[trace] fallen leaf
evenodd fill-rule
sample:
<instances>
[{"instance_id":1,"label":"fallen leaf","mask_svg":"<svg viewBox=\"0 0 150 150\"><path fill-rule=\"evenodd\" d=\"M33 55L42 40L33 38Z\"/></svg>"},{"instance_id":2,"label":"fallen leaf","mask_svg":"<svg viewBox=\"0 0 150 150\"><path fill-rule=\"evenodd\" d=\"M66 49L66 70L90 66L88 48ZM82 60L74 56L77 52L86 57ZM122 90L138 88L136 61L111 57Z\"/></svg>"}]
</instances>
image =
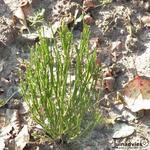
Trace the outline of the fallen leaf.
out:
<instances>
[{"instance_id":1,"label":"fallen leaf","mask_svg":"<svg viewBox=\"0 0 150 150\"><path fill-rule=\"evenodd\" d=\"M141 20L144 25L145 26L150 27L150 16L143 16L141 19Z\"/></svg>"},{"instance_id":2,"label":"fallen leaf","mask_svg":"<svg viewBox=\"0 0 150 150\"><path fill-rule=\"evenodd\" d=\"M120 123L122 124L116 124L114 127L114 131L113 138L116 139L123 138L127 137L131 135L135 132L135 128L132 126L130 126L124 123Z\"/></svg>"},{"instance_id":3,"label":"fallen leaf","mask_svg":"<svg viewBox=\"0 0 150 150\"><path fill-rule=\"evenodd\" d=\"M32 7L29 1L30 0L21 0L20 5L21 8L23 12L25 17L29 17L33 14Z\"/></svg>"},{"instance_id":4,"label":"fallen leaf","mask_svg":"<svg viewBox=\"0 0 150 150\"><path fill-rule=\"evenodd\" d=\"M15 149L18 150L23 150L26 145L29 141L30 138L28 130L28 126L26 125L24 125L24 126L19 133L15 139Z\"/></svg>"},{"instance_id":5,"label":"fallen leaf","mask_svg":"<svg viewBox=\"0 0 150 150\"><path fill-rule=\"evenodd\" d=\"M10 144L10 140L16 136L16 135L19 131L17 126L16 125L16 118L18 118L17 113L18 115L18 110L14 109L5 109L1 108L0 111L0 149L3 148L1 147L5 145L3 144L9 143L9 147L14 145ZM9 148L11 149L15 149L14 146L13 148Z\"/></svg>"},{"instance_id":6,"label":"fallen leaf","mask_svg":"<svg viewBox=\"0 0 150 150\"><path fill-rule=\"evenodd\" d=\"M26 20L23 10L19 7L14 13L13 19L14 23L17 27L21 29L21 28L28 29ZM20 24L19 25L19 23L20 23Z\"/></svg>"},{"instance_id":7,"label":"fallen leaf","mask_svg":"<svg viewBox=\"0 0 150 150\"><path fill-rule=\"evenodd\" d=\"M11 135L9 135L10 133L13 129L13 128L9 123L9 125L2 127L0 135L1 138L2 136L4 140L7 136L8 134L10 138Z\"/></svg>"},{"instance_id":8,"label":"fallen leaf","mask_svg":"<svg viewBox=\"0 0 150 150\"><path fill-rule=\"evenodd\" d=\"M126 85L121 92L122 95L126 104L127 104L127 106L132 112L136 112L140 110L149 109L150 109L150 78L145 76L140 76L138 75Z\"/></svg>"}]
</instances>

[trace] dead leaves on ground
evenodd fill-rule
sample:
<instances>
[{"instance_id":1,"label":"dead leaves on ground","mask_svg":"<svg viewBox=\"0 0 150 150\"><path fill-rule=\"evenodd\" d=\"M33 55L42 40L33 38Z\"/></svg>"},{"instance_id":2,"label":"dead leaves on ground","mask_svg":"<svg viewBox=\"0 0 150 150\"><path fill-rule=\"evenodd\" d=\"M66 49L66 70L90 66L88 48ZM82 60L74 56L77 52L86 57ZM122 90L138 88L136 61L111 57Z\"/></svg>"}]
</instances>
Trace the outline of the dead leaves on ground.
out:
<instances>
[{"instance_id":1,"label":"dead leaves on ground","mask_svg":"<svg viewBox=\"0 0 150 150\"><path fill-rule=\"evenodd\" d=\"M122 89L121 93L123 97L125 102L129 109L134 112L143 109L150 109L150 90L149 92L150 86L150 81L147 77L139 76L138 76L134 78L134 79L127 83L127 85ZM97 64L101 67L103 63L107 62L106 63L108 66L112 64L112 57L115 63L120 55L121 55L122 43L121 41L116 41L112 43L106 49L102 49L101 46L101 40L97 37L96 36L92 49L98 48L98 53L99 53L96 60L96 64ZM20 123L18 119L17 113L14 113L14 117L12 117L13 122L12 126L6 127L7 128L3 133L2 131L3 135L5 132L11 136L6 138L8 139L12 136L12 132L15 133L20 133L16 136L15 134L15 141L16 149L23 149L25 146L29 141L29 135L28 126L26 125L23 126L21 130L20 125ZM28 28L27 25L26 18L32 14L32 8L30 3L26 0L22 0L20 6L16 11L14 14L15 19L14 22L16 23L18 19L22 26L21 29ZM95 22L91 14L86 13L84 17L81 16L82 12L78 12L77 11L77 15L69 14L71 15L67 16L65 21L68 25L69 24L74 21L76 24L82 21L83 20L85 24L91 25ZM103 78L103 89L109 93L113 91L114 90L115 78L113 71L109 68L104 71ZM90 9L96 7L95 3L91 0L84 0L83 3L83 11L86 11L85 12ZM149 27L150 25L150 20L149 16L145 16L141 18L141 20L144 25L144 26ZM47 38L51 38L53 36L52 32L48 27L44 27L45 32L43 36ZM58 22L60 21L56 22L52 25L53 32L56 33L56 32L62 22ZM21 108L21 110L20 114L24 114L28 112L28 111ZM4 147L5 143L4 141L0 146ZM24 68L21 70L25 70L24 66L21 66ZM15 130L11 129L15 127ZM79 17L78 15L77 17L78 13L80 14ZM149 7L149 5L146 6Z\"/></svg>"},{"instance_id":2,"label":"dead leaves on ground","mask_svg":"<svg viewBox=\"0 0 150 150\"><path fill-rule=\"evenodd\" d=\"M122 104L123 102L129 110L130 109L133 112L137 112L141 110L150 109L150 78L145 76L141 76L137 75L137 76L126 84L120 91L120 93L123 99L121 101L123 100ZM103 69L103 82L102 87L106 94L110 93L114 91L115 79L117 74L114 73L113 68L112 69L109 65L105 65L107 66L106 69ZM122 47L122 42L120 41L116 41L111 44L111 46L107 47L111 53L112 56L113 54L113 52L121 51ZM100 48L99 55L102 55L104 51L100 46L99 44L95 42L95 47L93 48ZM96 63L100 65L101 65L102 68L104 62L102 58L98 57L97 58ZM115 61L117 61L117 55L115 53L116 58ZM106 54L108 55L108 51ZM108 59L108 56L107 57Z\"/></svg>"},{"instance_id":3,"label":"dead leaves on ground","mask_svg":"<svg viewBox=\"0 0 150 150\"><path fill-rule=\"evenodd\" d=\"M33 14L32 5L31 7L31 2L28 0L21 0L20 5L21 8L26 18L27 17L28 17L32 15Z\"/></svg>"},{"instance_id":4,"label":"dead leaves on ground","mask_svg":"<svg viewBox=\"0 0 150 150\"><path fill-rule=\"evenodd\" d=\"M27 21L26 21L28 17L32 15L33 11L32 13L32 8L31 4L29 0L21 0L20 3L20 4L18 8L14 13L13 17L13 21L14 25L23 31L24 29L28 30Z\"/></svg>"},{"instance_id":5,"label":"dead leaves on ground","mask_svg":"<svg viewBox=\"0 0 150 150\"><path fill-rule=\"evenodd\" d=\"M29 126L25 125L24 126L19 133L15 139L15 149L18 150L23 150L26 145L29 141L30 137L28 129L28 127Z\"/></svg>"},{"instance_id":6,"label":"dead leaves on ground","mask_svg":"<svg viewBox=\"0 0 150 150\"><path fill-rule=\"evenodd\" d=\"M141 110L150 109L150 78L145 76L139 76L137 75L134 79L129 82L128 83L123 89L121 92L125 102L126 103L128 108L133 112L136 112Z\"/></svg>"},{"instance_id":7,"label":"dead leaves on ground","mask_svg":"<svg viewBox=\"0 0 150 150\"><path fill-rule=\"evenodd\" d=\"M142 110L149 110L150 108L150 78L145 76L141 76L137 75L130 81L118 92L119 94L114 100L113 105L117 105L116 106L121 103L122 104L126 107L133 112L140 112ZM111 72L107 75L106 73L106 78L103 78L104 81L103 82L105 83L103 88L108 88L105 90L109 91L105 94L108 95L113 95L114 92L112 92L111 88L114 84L114 80L113 82L111 82L111 78L114 79L110 76L112 75ZM112 103L110 99L108 99L106 100L110 102L108 103ZM108 75L108 80L107 78Z\"/></svg>"},{"instance_id":8,"label":"dead leaves on ground","mask_svg":"<svg viewBox=\"0 0 150 150\"><path fill-rule=\"evenodd\" d=\"M94 24L94 19L88 11L89 9L97 7L93 0L84 0L83 2L83 6L79 5L78 5L75 3L66 2L66 6L69 7L61 14L60 12L59 16L61 16L60 21L62 17L62 20L69 26L73 26L73 24L77 25L77 24L82 22L83 21L85 22L83 23L90 25ZM13 22L15 26L21 30L22 33L25 30L29 31L28 25L27 22L28 20L30 23L31 19L31 18L35 21L36 16L33 16L32 4L31 1L27 0L21 0L18 8L14 13L13 18ZM60 27L61 22L61 20L59 25ZM57 20L56 22L58 22Z\"/></svg>"},{"instance_id":9,"label":"dead leaves on ground","mask_svg":"<svg viewBox=\"0 0 150 150\"><path fill-rule=\"evenodd\" d=\"M21 107L21 111L17 109L1 109L0 112L0 123L1 121L0 128L0 143L4 148L9 147L11 149L19 150L23 150L26 145L29 141L30 138L29 129L28 125L20 123L22 122L21 116L19 116L28 112L24 110L26 109L25 108L23 109L22 110L23 106Z\"/></svg>"}]
</instances>

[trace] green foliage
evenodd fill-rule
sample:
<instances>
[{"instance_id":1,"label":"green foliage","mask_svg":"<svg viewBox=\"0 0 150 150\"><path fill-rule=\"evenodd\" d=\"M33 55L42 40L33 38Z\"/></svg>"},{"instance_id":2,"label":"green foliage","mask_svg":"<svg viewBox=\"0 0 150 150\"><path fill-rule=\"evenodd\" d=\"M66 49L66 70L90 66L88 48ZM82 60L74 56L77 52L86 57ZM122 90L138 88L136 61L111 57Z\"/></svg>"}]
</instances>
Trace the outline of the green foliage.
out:
<instances>
[{"instance_id":1,"label":"green foliage","mask_svg":"<svg viewBox=\"0 0 150 150\"><path fill-rule=\"evenodd\" d=\"M88 49L89 35L90 34L88 25L84 27L80 41L79 46L75 46L73 42L73 35L68 29L65 25L62 25L59 32L60 43L55 39L48 40L40 37L40 41L31 51L30 62L27 67L24 79L22 77L21 84L22 93L25 100L29 106L33 119L35 122L42 126L43 129L52 140L56 140L65 138L68 140L75 139L76 137L80 137L85 134L99 122L101 118L100 114L98 110L94 104L98 99L95 98L97 94L94 89L97 78L100 71L100 68L95 64L96 52L90 54Z\"/></svg>"},{"instance_id":2,"label":"green foliage","mask_svg":"<svg viewBox=\"0 0 150 150\"><path fill-rule=\"evenodd\" d=\"M31 24L29 25L35 27L33 28L37 28L37 27L42 25L44 21L44 17L45 9L40 9L42 10L37 10L39 11L35 12L33 16L29 17L29 21Z\"/></svg>"}]
</instances>

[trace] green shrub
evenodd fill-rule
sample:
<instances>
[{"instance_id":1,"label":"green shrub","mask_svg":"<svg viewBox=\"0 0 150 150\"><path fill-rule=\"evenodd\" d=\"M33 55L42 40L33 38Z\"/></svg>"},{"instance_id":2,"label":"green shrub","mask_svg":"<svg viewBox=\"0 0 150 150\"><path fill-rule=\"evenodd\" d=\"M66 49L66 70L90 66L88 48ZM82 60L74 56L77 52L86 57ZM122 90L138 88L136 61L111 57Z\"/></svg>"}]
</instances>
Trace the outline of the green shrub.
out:
<instances>
[{"instance_id":1,"label":"green shrub","mask_svg":"<svg viewBox=\"0 0 150 150\"><path fill-rule=\"evenodd\" d=\"M81 37L80 42L78 46L73 43L73 35L63 23L59 31L59 40L53 39L49 40L41 37L39 43L31 50L30 61L26 66L26 70L24 80L22 77L21 84L22 93L30 109L31 114L35 122L42 126L43 129L46 133L52 140L56 140L61 139L64 137L68 140L74 139L83 135L90 129L94 127L100 120L101 117L97 107L92 105L97 102L95 96L97 95L94 89L96 81L100 68L95 64L96 52L90 54L88 49L89 35L89 27L85 25Z\"/></svg>"}]
</instances>

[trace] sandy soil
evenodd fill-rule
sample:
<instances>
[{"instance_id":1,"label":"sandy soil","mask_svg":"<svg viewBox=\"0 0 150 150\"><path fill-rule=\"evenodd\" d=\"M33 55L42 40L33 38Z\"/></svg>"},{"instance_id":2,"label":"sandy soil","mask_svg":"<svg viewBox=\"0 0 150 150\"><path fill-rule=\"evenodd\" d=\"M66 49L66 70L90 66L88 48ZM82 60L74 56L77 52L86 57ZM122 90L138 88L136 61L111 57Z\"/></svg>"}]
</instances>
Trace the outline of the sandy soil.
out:
<instances>
[{"instance_id":1,"label":"sandy soil","mask_svg":"<svg viewBox=\"0 0 150 150\"><path fill-rule=\"evenodd\" d=\"M135 73L150 77L150 28L146 26L143 26L136 31L133 37L130 37L127 26L136 28L135 25L138 24L138 16L150 15L149 10L145 10L144 5L135 4L134 1L119 1L104 6L99 6L95 8L88 11L94 20L94 23L90 25L91 34L91 38L100 38L100 43L99 51L101 52L100 57L102 62L105 67L116 68L119 70L114 78L115 87L111 91L118 91L130 80L134 78ZM19 78L17 72L20 62L24 59L29 59L29 47L36 42L33 40L23 38L22 33L12 25L12 18L13 12L18 8L19 0L0 0L0 80L0 98L7 99L12 95L13 95L12 99L5 106L0 108L1 131L5 124L9 124L11 117L14 113L22 108L23 100L17 92L14 96L13 94L18 88ZM97 126L85 139L71 142L69 145L62 145L61 149L76 150L108 150L113 148L114 142L113 136L119 123L124 129L126 125L134 127L134 133L123 138L119 138L118 141L130 141L135 138L143 136L150 141L150 118L149 111L145 111L145 115L141 118L137 118L137 114L129 111L121 104L114 105L115 101L114 99L107 108L101 101L100 108L104 116L110 118L120 118L119 121ZM47 23L51 21L55 22L61 19L63 12L67 11L73 14L75 12L75 8L77 8L83 3L79 0L71 0L71 3L67 4L67 2L50 0L36 0L38 1L33 0L33 12L43 7L45 10L45 19ZM52 145L45 143L40 145L28 144L25 149L39 149L44 150L54 149ZM82 28L81 24L78 24L73 32L76 40L79 38ZM19 115L21 121L20 127L27 123L26 119L28 116L21 113ZM6 144L9 149L13 150L14 149L12 142L15 137L10 137L11 141ZM121 46L112 48L113 43L120 41ZM127 18L129 14L131 16L130 20L133 25L129 25ZM95 4L99 5L99 2L95 0ZM146 149L150 149L147 146Z\"/></svg>"}]
</instances>

